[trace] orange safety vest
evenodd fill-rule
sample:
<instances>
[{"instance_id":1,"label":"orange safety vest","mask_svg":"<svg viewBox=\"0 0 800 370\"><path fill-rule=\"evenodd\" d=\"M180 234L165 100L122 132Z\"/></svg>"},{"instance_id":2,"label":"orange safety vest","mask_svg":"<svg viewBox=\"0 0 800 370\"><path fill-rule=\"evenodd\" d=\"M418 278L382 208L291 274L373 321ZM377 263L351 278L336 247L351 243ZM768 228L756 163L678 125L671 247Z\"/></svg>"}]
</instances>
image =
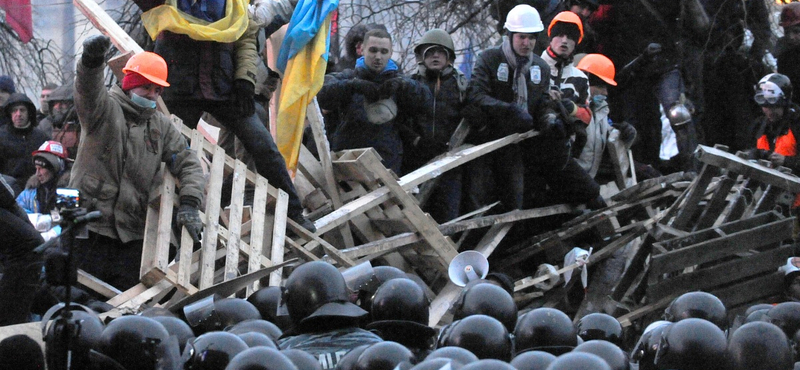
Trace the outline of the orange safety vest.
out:
<instances>
[{"instance_id":1,"label":"orange safety vest","mask_svg":"<svg viewBox=\"0 0 800 370\"><path fill-rule=\"evenodd\" d=\"M775 141L775 147L774 152L787 157L797 155L796 139L791 129L790 129L787 134L778 137ZM768 140L766 135L762 135L757 142L757 148L764 150L771 150ZM793 205L794 208L800 207L800 194L797 194Z\"/></svg>"}]
</instances>

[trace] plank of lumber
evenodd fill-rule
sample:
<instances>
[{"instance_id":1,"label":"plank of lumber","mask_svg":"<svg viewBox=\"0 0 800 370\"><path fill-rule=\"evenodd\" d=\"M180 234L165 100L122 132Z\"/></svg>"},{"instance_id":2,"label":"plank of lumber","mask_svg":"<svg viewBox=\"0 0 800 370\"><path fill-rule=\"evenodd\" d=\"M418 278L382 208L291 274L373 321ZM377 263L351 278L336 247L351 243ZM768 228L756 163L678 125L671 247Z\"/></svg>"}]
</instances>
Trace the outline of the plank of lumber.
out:
<instances>
[{"instance_id":1,"label":"plank of lumber","mask_svg":"<svg viewBox=\"0 0 800 370\"><path fill-rule=\"evenodd\" d=\"M800 178L792 175L783 173L775 169L769 168L756 164L732 154L710 147L699 145L696 154L699 160L705 163L727 169L766 184L771 184L794 193L800 193Z\"/></svg>"},{"instance_id":2,"label":"plank of lumber","mask_svg":"<svg viewBox=\"0 0 800 370\"><path fill-rule=\"evenodd\" d=\"M214 152L209 178L210 182L208 188L206 200L205 223L202 240L202 262L200 268L200 274L199 289L205 289L213 285L213 276L215 269L215 264L214 257L217 247L217 240L220 226L219 219L223 173L224 162L226 157L224 149L217 146Z\"/></svg>"},{"instance_id":3,"label":"plank of lumber","mask_svg":"<svg viewBox=\"0 0 800 370\"><path fill-rule=\"evenodd\" d=\"M286 233L286 225L289 197L288 193L280 189L275 206L274 219L271 248L270 259L274 264L281 264L284 260ZM283 268L278 268L270 274L269 282L270 286L281 286Z\"/></svg>"},{"instance_id":4,"label":"plank of lumber","mask_svg":"<svg viewBox=\"0 0 800 370\"><path fill-rule=\"evenodd\" d=\"M256 186L254 196L251 234L250 245L250 250L248 266L248 273L254 272L261 268L260 260L264 251L266 223L267 187L267 180L263 177L259 176L256 181ZM254 293L259 287L259 281L255 281L252 286L248 286L247 295Z\"/></svg>"},{"instance_id":5,"label":"plank of lumber","mask_svg":"<svg viewBox=\"0 0 800 370\"><path fill-rule=\"evenodd\" d=\"M135 54L144 51L141 47L93 0L73 0L73 4L85 15L98 30L109 37L114 45L121 53L125 53L131 51Z\"/></svg>"},{"instance_id":6,"label":"plank of lumber","mask_svg":"<svg viewBox=\"0 0 800 370\"><path fill-rule=\"evenodd\" d=\"M750 218L735 221L719 225L720 226L695 231L684 236L656 243L656 245L663 247L666 250L674 250L682 248L686 246L703 242L733 233L747 230L783 219L782 215L773 212L759 214ZM720 235L721 232L726 235Z\"/></svg>"},{"instance_id":7,"label":"plank of lumber","mask_svg":"<svg viewBox=\"0 0 800 370\"><path fill-rule=\"evenodd\" d=\"M78 283L100 294L109 299L123 293L120 290L84 271L78 268L78 272L77 279Z\"/></svg>"},{"instance_id":8,"label":"plank of lumber","mask_svg":"<svg viewBox=\"0 0 800 370\"><path fill-rule=\"evenodd\" d=\"M667 219L668 225L676 229L683 230L700 207L700 200L706 195L706 190L714 177L718 169L707 164L703 166L699 175L694 181L691 186L686 192L686 196L682 204L678 209L675 217L670 223Z\"/></svg>"},{"instance_id":9,"label":"plank of lumber","mask_svg":"<svg viewBox=\"0 0 800 370\"><path fill-rule=\"evenodd\" d=\"M699 219L694 225L693 230L699 230L707 228L713 225L727 205L727 199L731 190L735 184L738 177L735 173L729 171L722 179L719 187L713 194L711 199L701 214Z\"/></svg>"},{"instance_id":10,"label":"plank of lumber","mask_svg":"<svg viewBox=\"0 0 800 370\"><path fill-rule=\"evenodd\" d=\"M639 308L629 313L619 317L617 319L623 327L627 327L632 325L634 321L646 315L657 311L667 307L672 300L678 296L669 296L671 297L666 297L656 302Z\"/></svg>"},{"instance_id":11,"label":"plank of lumber","mask_svg":"<svg viewBox=\"0 0 800 370\"><path fill-rule=\"evenodd\" d=\"M407 191L449 170L481 156L525 139L539 135L539 132L532 131L524 134L513 134L506 137L460 151L420 168L402 177L398 182L401 187ZM388 200L390 196L388 188L380 188L345 205L315 222L319 234L324 233L346 222L357 215L362 214L368 210Z\"/></svg>"},{"instance_id":12,"label":"plank of lumber","mask_svg":"<svg viewBox=\"0 0 800 370\"><path fill-rule=\"evenodd\" d=\"M771 274L757 278L748 279L741 283L728 287L709 292L716 296L724 303L726 307L734 307L743 303L755 301L768 297L783 295L783 282L784 276L783 272L776 272Z\"/></svg>"}]
</instances>

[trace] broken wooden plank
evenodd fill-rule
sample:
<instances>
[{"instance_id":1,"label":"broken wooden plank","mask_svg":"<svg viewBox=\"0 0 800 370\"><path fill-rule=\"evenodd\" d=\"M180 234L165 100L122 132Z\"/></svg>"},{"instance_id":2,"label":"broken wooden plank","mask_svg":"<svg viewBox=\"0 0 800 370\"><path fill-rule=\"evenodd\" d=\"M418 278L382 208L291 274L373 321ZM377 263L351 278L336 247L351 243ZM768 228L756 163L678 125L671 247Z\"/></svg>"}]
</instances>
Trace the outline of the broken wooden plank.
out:
<instances>
[{"instance_id":1,"label":"broken wooden plank","mask_svg":"<svg viewBox=\"0 0 800 370\"><path fill-rule=\"evenodd\" d=\"M734 233L747 230L783 219L782 216L774 212L760 214L750 218L745 219L722 224L716 227L700 230L668 240L654 243L659 246L666 250L676 250L694 244L696 244Z\"/></svg>"},{"instance_id":2,"label":"broken wooden plank","mask_svg":"<svg viewBox=\"0 0 800 370\"><path fill-rule=\"evenodd\" d=\"M686 192L687 194L683 202L677 211L675 218L670 222L667 220L669 226L679 230L684 229L691 220L700 207L700 200L706 195L706 190L718 169L706 164L702 168L700 173Z\"/></svg>"},{"instance_id":3,"label":"broken wooden plank","mask_svg":"<svg viewBox=\"0 0 800 370\"><path fill-rule=\"evenodd\" d=\"M711 199L703 211L692 229L695 230L701 230L712 226L724 210L727 204L727 199L731 190L735 184L738 175L730 171L725 175L723 176L719 187L713 194Z\"/></svg>"},{"instance_id":4,"label":"broken wooden plank","mask_svg":"<svg viewBox=\"0 0 800 370\"><path fill-rule=\"evenodd\" d=\"M792 175L783 173L775 169L769 168L756 164L732 154L710 147L699 145L695 153L700 161L718 167L727 169L766 184L771 184L794 193L800 193L800 178Z\"/></svg>"}]
</instances>

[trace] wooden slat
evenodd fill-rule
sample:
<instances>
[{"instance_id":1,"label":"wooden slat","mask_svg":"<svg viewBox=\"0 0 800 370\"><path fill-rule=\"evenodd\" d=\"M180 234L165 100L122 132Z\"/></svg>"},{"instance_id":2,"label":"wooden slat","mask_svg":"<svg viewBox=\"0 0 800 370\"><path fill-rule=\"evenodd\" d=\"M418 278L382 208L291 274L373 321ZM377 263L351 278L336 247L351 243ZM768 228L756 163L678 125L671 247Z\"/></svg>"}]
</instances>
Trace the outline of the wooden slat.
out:
<instances>
[{"instance_id":1,"label":"wooden slat","mask_svg":"<svg viewBox=\"0 0 800 370\"><path fill-rule=\"evenodd\" d=\"M282 190L278 192L278 197L276 202L274 224L273 228L270 260L276 264L281 264L284 260L284 248L286 237L286 223L289 197L287 193ZM279 268L272 272L269 280L270 286L281 286L283 268Z\"/></svg>"},{"instance_id":2,"label":"wooden slat","mask_svg":"<svg viewBox=\"0 0 800 370\"><path fill-rule=\"evenodd\" d=\"M734 307L747 302L783 294L783 282L784 276L783 272L777 272L764 276L746 280L740 284L716 290L709 292L716 296L724 303L726 307Z\"/></svg>"},{"instance_id":3,"label":"wooden slat","mask_svg":"<svg viewBox=\"0 0 800 370\"><path fill-rule=\"evenodd\" d=\"M219 228L219 216L220 210L222 182L224 177L223 170L226 155L224 149L220 147L216 147L212 161L212 166L210 171L205 213L206 219L202 242L202 253L201 260L199 289L205 289L213 285L215 265L214 257L216 253Z\"/></svg>"},{"instance_id":4,"label":"wooden slat","mask_svg":"<svg viewBox=\"0 0 800 370\"><path fill-rule=\"evenodd\" d=\"M248 262L248 274L257 271L261 266L261 257L264 252L264 247L266 224L265 226L266 217L267 195L267 181L264 177L258 176L256 183L253 207L252 222L250 244L250 250ZM246 294L250 295L260 288L260 281L255 281L252 285L248 286Z\"/></svg>"},{"instance_id":5,"label":"wooden slat","mask_svg":"<svg viewBox=\"0 0 800 370\"><path fill-rule=\"evenodd\" d=\"M800 179L792 175L783 173L775 169L769 168L756 164L732 154L710 147L699 145L696 154L699 160L708 164L727 169L766 184L771 184L794 193L800 193Z\"/></svg>"},{"instance_id":6,"label":"wooden slat","mask_svg":"<svg viewBox=\"0 0 800 370\"><path fill-rule=\"evenodd\" d=\"M698 210L700 201L705 195L706 190L718 169L708 165L704 165L699 175L694 181L691 186L687 191L685 199L681 206L678 208L676 216L668 225L676 229L683 230Z\"/></svg>"},{"instance_id":7,"label":"wooden slat","mask_svg":"<svg viewBox=\"0 0 800 370\"><path fill-rule=\"evenodd\" d=\"M241 225L245 186L245 177L244 172L247 166L242 162L236 159L233 175L233 182L231 196L231 201L228 232L229 236L226 246L227 252L225 263L225 271L223 279L225 281L230 280L239 276L239 255L241 232Z\"/></svg>"},{"instance_id":8,"label":"wooden slat","mask_svg":"<svg viewBox=\"0 0 800 370\"><path fill-rule=\"evenodd\" d=\"M73 0L73 4L83 13L100 32L110 37L112 42L120 52L124 53L130 51L138 53L144 50L93 0Z\"/></svg>"},{"instance_id":9,"label":"wooden slat","mask_svg":"<svg viewBox=\"0 0 800 370\"><path fill-rule=\"evenodd\" d=\"M730 234L751 229L755 227L771 223L784 218L778 214L773 212L759 214L750 218L745 219L722 224L716 227L696 231L684 236L656 243L658 245L667 250L676 250L690 245L699 243L714 239L719 237L721 232L725 234Z\"/></svg>"},{"instance_id":10,"label":"wooden slat","mask_svg":"<svg viewBox=\"0 0 800 370\"><path fill-rule=\"evenodd\" d=\"M732 172L728 172L722 179L718 188L714 193L711 199L703 211L700 217L693 227L693 230L701 230L713 226L715 222L727 205L727 199L731 190L735 184L738 175Z\"/></svg>"},{"instance_id":11,"label":"wooden slat","mask_svg":"<svg viewBox=\"0 0 800 370\"><path fill-rule=\"evenodd\" d=\"M121 291L107 283L80 269L78 269L77 274L77 282L82 285L102 295L107 298L112 298L122 293Z\"/></svg>"}]
</instances>

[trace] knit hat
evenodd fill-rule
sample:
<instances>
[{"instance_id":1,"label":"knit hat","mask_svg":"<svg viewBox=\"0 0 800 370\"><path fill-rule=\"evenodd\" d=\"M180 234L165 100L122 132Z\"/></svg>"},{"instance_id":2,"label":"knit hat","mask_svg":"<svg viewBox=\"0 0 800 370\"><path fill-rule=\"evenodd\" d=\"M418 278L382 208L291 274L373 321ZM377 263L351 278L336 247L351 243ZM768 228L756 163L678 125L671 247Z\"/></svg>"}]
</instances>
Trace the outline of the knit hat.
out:
<instances>
[{"instance_id":1,"label":"knit hat","mask_svg":"<svg viewBox=\"0 0 800 370\"><path fill-rule=\"evenodd\" d=\"M569 39L573 40L577 43L580 39L581 33L577 25L573 23L562 22L558 22L553 25L550 31L550 35L551 39L562 35L566 35Z\"/></svg>"},{"instance_id":2,"label":"knit hat","mask_svg":"<svg viewBox=\"0 0 800 370\"><path fill-rule=\"evenodd\" d=\"M142 86L153 83L145 77L138 73L134 72L130 72L125 74L122 81L122 87L123 91L128 91L134 88Z\"/></svg>"},{"instance_id":3,"label":"knit hat","mask_svg":"<svg viewBox=\"0 0 800 370\"><path fill-rule=\"evenodd\" d=\"M53 154L44 152L41 152L36 154L33 158L34 164L47 169L51 171L54 175L59 173L63 170L64 166L64 160L60 158Z\"/></svg>"},{"instance_id":4,"label":"knit hat","mask_svg":"<svg viewBox=\"0 0 800 370\"><path fill-rule=\"evenodd\" d=\"M4 91L12 94L16 92L15 87L14 81L11 77L7 75L2 75L4 76L0 76L0 91Z\"/></svg>"}]
</instances>

